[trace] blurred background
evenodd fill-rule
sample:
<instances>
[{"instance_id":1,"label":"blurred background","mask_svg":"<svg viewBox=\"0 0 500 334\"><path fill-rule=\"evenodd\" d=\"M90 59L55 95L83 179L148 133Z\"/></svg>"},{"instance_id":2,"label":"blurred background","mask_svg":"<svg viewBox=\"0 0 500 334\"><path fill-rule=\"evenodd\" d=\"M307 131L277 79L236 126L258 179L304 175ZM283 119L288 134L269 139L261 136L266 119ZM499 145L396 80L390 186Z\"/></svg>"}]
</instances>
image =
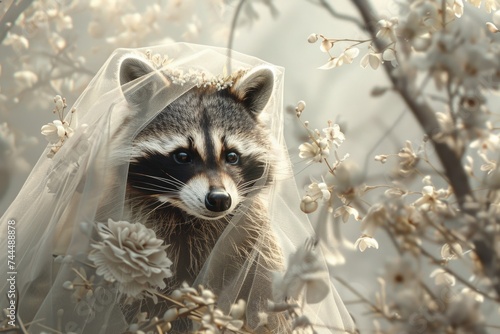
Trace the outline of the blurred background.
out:
<instances>
[{"instance_id":1,"label":"blurred background","mask_svg":"<svg viewBox=\"0 0 500 334\"><path fill-rule=\"evenodd\" d=\"M47 144L40 132L41 126L57 118L52 113L54 95L63 95L70 107L113 50L120 47L145 47L173 41L179 41L227 47L234 14L239 2L218 0L198 1L191 0L153 1L114 0L45 0L23 1L2 0L0 4L0 42L0 124L6 123L0 129L0 216L14 199ZM347 138L340 150L341 156L346 153L371 180L384 180L388 167L381 168L372 158L377 154L396 153L407 139L418 142L423 138L411 115L405 114L404 106L391 92L379 97L371 97L373 88L388 86L384 71L360 67L359 60L368 50L366 44L360 45L361 55L351 64L325 71L317 69L328 61L328 55L320 50L319 43L311 44L306 40L312 32L332 38L366 39L364 33L353 23L331 15L321 1L289 0L245 1L237 21L233 44L233 49L285 68L285 135L300 190L308 184L311 176L319 180L324 170L308 164L298 157L298 146L308 138L293 109L300 99L307 103L301 118L310 122L310 128L325 129L329 120L339 123ZM342 248L347 263L333 268L333 275L343 277L365 296L371 295L376 287L374 277L379 274L391 246L382 236L379 240L380 250L361 253ZM330 0L329 4L339 13L358 17L349 0ZM397 14L391 1L376 0L374 4L381 15L389 17ZM349 222L343 229L346 239L354 242L360 235L359 222ZM349 302L354 298L341 285L336 285L359 322L361 311ZM11 26L2 24L13 18ZM332 53L340 54L341 48Z\"/></svg>"}]
</instances>

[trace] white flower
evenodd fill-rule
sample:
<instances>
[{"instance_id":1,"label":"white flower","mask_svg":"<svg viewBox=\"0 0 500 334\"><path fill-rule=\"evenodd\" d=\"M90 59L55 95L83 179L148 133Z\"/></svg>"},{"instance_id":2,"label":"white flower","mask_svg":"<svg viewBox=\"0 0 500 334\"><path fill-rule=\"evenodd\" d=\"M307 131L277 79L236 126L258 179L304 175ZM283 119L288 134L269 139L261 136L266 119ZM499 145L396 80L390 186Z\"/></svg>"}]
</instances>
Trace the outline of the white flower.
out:
<instances>
[{"instance_id":1,"label":"white flower","mask_svg":"<svg viewBox=\"0 0 500 334\"><path fill-rule=\"evenodd\" d=\"M168 247L163 245L163 240L156 238L155 232L139 223L132 224L125 221L115 222L109 218L108 225L97 223L98 233L103 240L91 245L93 249L88 257L97 266L96 273L109 282L117 282L119 291L131 297L138 297L145 291L153 292L157 288L162 289L166 287L165 279L172 276L170 269L171 262L167 257L165 250Z\"/></svg>"},{"instance_id":2,"label":"white flower","mask_svg":"<svg viewBox=\"0 0 500 334\"><path fill-rule=\"evenodd\" d=\"M384 39L382 38L388 39L393 42L397 41L396 40L395 28L398 22L398 19L394 17L389 20L383 19L378 21L378 25L380 26L379 32L378 30L376 37L379 38Z\"/></svg>"},{"instance_id":3,"label":"white flower","mask_svg":"<svg viewBox=\"0 0 500 334\"><path fill-rule=\"evenodd\" d=\"M27 70L22 70L24 71L19 71L15 72L13 76L21 90L27 89L33 87L38 81L38 77L34 72Z\"/></svg>"},{"instance_id":4,"label":"white flower","mask_svg":"<svg viewBox=\"0 0 500 334\"><path fill-rule=\"evenodd\" d=\"M310 43L315 43L318 39L318 35L313 33L314 34L311 34L309 35L307 40L309 44Z\"/></svg>"},{"instance_id":5,"label":"white flower","mask_svg":"<svg viewBox=\"0 0 500 334\"><path fill-rule=\"evenodd\" d=\"M330 142L334 144L338 147L342 144L345 139L345 135L342 133L338 124L334 124L324 129L323 129L326 139Z\"/></svg>"},{"instance_id":6,"label":"white flower","mask_svg":"<svg viewBox=\"0 0 500 334\"><path fill-rule=\"evenodd\" d=\"M418 274L412 261L411 258L405 256L401 256L386 262L384 269L383 277L387 283L388 287L389 287L393 290L397 290L398 291L413 287L419 282L418 278Z\"/></svg>"},{"instance_id":7,"label":"white flower","mask_svg":"<svg viewBox=\"0 0 500 334\"><path fill-rule=\"evenodd\" d=\"M317 303L323 300L328 294L330 289L329 284L329 275L327 269L323 265L316 251L314 240L308 239L305 244L298 248L297 251L290 256L287 270L281 278L277 272L273 281L273 293L275 301L278 302L285 300L288 296L298 301L301 295L305 293L305 299L306 303L311 304Z\"/></svg>"},{"instance_id":8,"label":"white flower","mask_svg":"<svg viewBox=\"0 0 500 334\"><path fill-rule=\"evenodd\" d=\"M382 59L385 61L392 61L396 60L396 53L394 49L390 48L384 50L382 54Z\"/></svg>"},{"instance_id":9,"label":"white flower","mask_svg":"<svg viewBox=\"0 0 500 334\"><path fill-rule=\"evenodd\" d=\"M208 329L214 331L218 328L224 328L230 331L234 332L238 332L242 327L244 323L242 320L235 320L230 316L226 315L219 309L214 309L213 311L205 313L202 318L201 321L204 329Z\"/></svg>"},{"instance_id":10,"label":"white flower","mask_svg":"<svg viewBox=\"0 0 500 334\"><path fill-rule=\"evenodd\" d=\"M325 158L329 156L329 147L327 139L325 138L312 143L307 142L300 145L299 148L299 157L306 159L310 159L315 162L321 162Z\"/></svg>"},{"instance_id":11,"label":"white flower","mask_svg":"<svg viewBox=\"0 0 500 334\"><path fill-rule=\"evenodd\" d=\"M408 139L405 143L405 147L401 149L398 155L400 159L400 163L401 171L402 173L406 173L412 171L417 164L419 160L419 158L417 154L414 150L412 144Z\"/></svg>"},{"instance_id":12,"label":"white flower","mask_svg":"<svg viewBox=\"0 0 500 334\"><path fill-rule=\"evenodd\" d=\"M460 244L456 243L454 243L451 245L447 243L446 243L442 246L441 251L441 258L447 261L461 257L463 253L463 250Z\"/></svg>"},{"instance_id":13,"label":"white flower","mask_svg":"<svg viewBox=\"0 0 500 334\"><path fill-rule=\"evenodd\" d=\"M359 238L358 238L354 245L355 248L359 248L360 251L363 252L368 248L373 248L378 249L379 247L378 242L373 238L367 235L363 235Z\"/></svg>"},{"instance_id":14,"label":"white flower","mask_svg":"<svg viewBox=\"0 0 500 334\"><path fill-rule=\"evenodd\" d=\"M363 68L366 68L369 64L372 69L376 70L382 63L382 57L380 53L370 52L369 52L361 59L360 64Z\"/></svg>"},{"instance_id":15,"label":"white flower","mask_svg":"<svg viewBox=\"0 0 500 334\"><path fill-rule=\"evenodd\" d=\"M438 213L449 213L448 207L447 203L443 200L449 196L449 191L444 189L440 189L436 190L430 182L429 177L424 177L423 181L425 185L422 189L422 197L418 199L414 202L415 207L419 208L421 210L426 211L430 211Z\"/></svg>"},{"instance_id":16,"label":"white flower","mask_svg":"<svg viewBox=\"0 0 500 334\"><path fill-rule=\"evenodd\" d=\"M335 210L334 217L342 217L342 220L345 224L348 220L351 215L358 221L362 219L361 218L358 211L354 208L348 205L343 205L341 206Z\"/></svg>"},{"instance_id":17,"label":"white flower","mask_svg":"<svg viewBox=\"0 0 500 334\"><path fill-rule=\"evenodd\" d=\"M56 144L62 141L66 138L70 138L74 132L67 121L54 120L53 122L42 126L41 131L42 135L44 135L49 142L49 143Z\"/></svg>"},{"instance_id":18,"label":"white flower","mask_svg":"<svg viewBox=\"0 0 500 334\"><path fill-rule=\"evenodd\" d=\"M3 42L4 45L12 45L12 48L18 52L21 52L29 48L29 42L27 38L23 36L8 32Z\"/></svg>"},{"instance_id":19,"label":"white flower","mask_svg":"<svg viewBox=\"0 0 500 334\"><path fill-rule=\"evenodd\" d=\"M323 201L327 202L330 198L331 197L331 193L329 189L327 184L323 182L319 183L313 182L308 187L307 194L313 199L323 199Z\"/></svg>"},{"instance_id":20,"label":"white flower","mask_svg":"<svg viewBox=\"0 0 500 334\"><path fill-rule=\"evenodd\" d=\"M348 48L337 57L334 57L330 58L328 62L324 65L318 68L318 69L322 69L326 70L341 66L344 64L351 64L355 58L359 55L359 50L360 49L352 47L354 48Z\"/></svg>"},{"instance_id":21,"label":"white flower","mask_svg":"<svg viewBox=\"0 0 500 334\"><path fill-rule=\"evenodd\" d=\"M500 136L496 134L494 134L489 131L484 131L479 138L478 138L470 143L470 147L473 148L478 148L483 151L488 151L486 150L494 151L499 148L500 148Z\"/></svg>"},{"instance_id":22,"label":"white flower","mask_svg":"<svg viewBox=\"0 0 500 334\"><path fill-rule=\"evenodd\" d=\"M453 0L452 9L455 16L459 18L463 15L464 9L464 5L462 0ZM448 2L450 2L449 0Z\"/></svg>"},{"instance_id":23,"label":"white flower","mask_svg":"<svg viewBox=\"0 0 500 334\"><path fill-rule=\"evenodd\" d=\"M454 286L456 281L455 277L444 270L444 269L440 268L436 268L430 275L431 278L434 278L436 286L437 285L445 285Z\"/></svg>"}]
</instances>

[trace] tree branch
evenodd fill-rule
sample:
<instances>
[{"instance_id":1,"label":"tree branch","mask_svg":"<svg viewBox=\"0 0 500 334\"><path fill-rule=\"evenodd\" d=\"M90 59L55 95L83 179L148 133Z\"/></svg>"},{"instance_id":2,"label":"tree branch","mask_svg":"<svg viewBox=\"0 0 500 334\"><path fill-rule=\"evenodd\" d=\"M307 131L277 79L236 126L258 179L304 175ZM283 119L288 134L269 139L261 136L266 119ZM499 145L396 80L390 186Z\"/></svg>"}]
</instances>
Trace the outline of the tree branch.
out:
<instances>
[{"instance_id":1,"label":"tree branch","mask_svg":"<svg viewBox=\"0 0 500 334\"><path fill-rule=\"evenodd\" d=\"M444 169L449 182L453 189L461 210L470 213L470 209L465 207L464 204L468 198L474 198L467 175L462 165L460 157L447 144L434 141L434 136L440 131L440 127L434 112L430 106L423 100L414 95L408 85L407 78L401 75L395 74L395 69L390 62L384 62L384 68L394 88L400 95L418 122L433 144L437 155ZM369 2L366 0L352 0L359 11L366 25L365 29L370 35L377 49L383 50L385 46L383 42L375 36L378 31L376 13Z\"/></svg>"},{"instance_id":2,"label":"tree branch","mask_svg":"<svg viewBox=\"0 0 500 334\"><path fill-rule=\"evenodd\" d=\"M357 18L344 14L338 12L325 0L319 0L319 4L318 5L326 9L330 15L341 20L342 20L354 23L357 26L362 30L366 29L365 28L362 22L360 22Z\"/></svg>"},{"instance_id":3,"label":"tree branch","mask_svg":"<svg viewBox=\"0 0 500 334\"><path fill-rule=\"evenodd\" d=\"M460 156L451 149L447 144L436 142L433 137L440 129L435 113L429 105L422 99L412 92L408 85L407 78L396 73L394 67L388 62L383 64L386 72L396 91L399 93L422 128L434 145L435 151L444 169L450 185L452 187L460 209L462 213L473 217L476 229L473 239L474 246L474 250L484 268L484 272L491 280L496 293L500 296L500 268L499 259L495 254L495 242L494 234L487 232L481 220L477 215L479 208L475 208L465 205L468 199L474 199L474 195L470 186L468 177L463 167ZM377 49L384 50L384 43L375 37L378 31L376 13L368 0L352 0L360 13L366 25L365 29L370 34Z\"/></svg>"},{"instance_id":4,"label":"tree branch","mask_svg":"<svg viewBox=\"0 0 500 334\"><path fill-rule=\"evenodd\" d=\"M13 26L18 17L30 6L33 0L22 0L18 1L14 0L13 2L5 14L0 20L0 44L2 43L8 32Z\"/></svg>"}]
</instances>

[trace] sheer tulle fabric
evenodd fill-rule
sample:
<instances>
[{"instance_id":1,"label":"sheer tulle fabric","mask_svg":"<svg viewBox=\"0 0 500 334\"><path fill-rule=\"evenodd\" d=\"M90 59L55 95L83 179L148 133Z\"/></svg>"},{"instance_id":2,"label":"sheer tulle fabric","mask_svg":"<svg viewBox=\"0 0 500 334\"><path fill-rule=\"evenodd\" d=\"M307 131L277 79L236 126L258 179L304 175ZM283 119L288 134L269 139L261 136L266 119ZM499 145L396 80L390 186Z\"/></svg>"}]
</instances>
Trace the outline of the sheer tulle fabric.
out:
<instances>
[{"instance_id":1,"label":"sheer tulle fabric","mask_svg":"<svg viewBox=\"0 0 500 334\"><path fill-rule=\"evenodd\" d=\"M10 287L7 266L7 225L9 220L14 220L16 229L15 276L18 297L16 301L19 319L25 323L30 322L29 333L38 333L52 329L62 332L89 333L118 333L126 331L128 326L119 291L92 271L88 258L98 222L129 220L125 202L127 171L126 152L136 134L166 106L196 84L191 82L161 88L150 100L148 107L138 112L128 107L124 94L132 94L152 79L147 76L130 83L122 92L117 74L120 61L127 54L145 55L147 49L120 49L112 54L74 105L76 111L71 117L71 126L75 131L54 156L49 159L50 144L42 155L16 199L1 219L0 242L2 269L0 273L2 309L9 306L6 294ZM272 230L282 250L285 264L291 254L314 232L307 218L299 209L298 194L287 155L283 153L285 169L280 171L268 194L268 212ZM233 52L229 64L226 49L185 44L174 44L149 48L151 53L169 57L166 67L187 73L194 70L218 76L229 68L233 71L248 69L265 63L258 59ZM326 327L353 329L352 321L332 284L329 296L320 303L307 306L305 311L312 323L319 324L318 332L335 332ZM263 114L278 146L284 149L282 109L283 87L283 69L273 66L275 74L275 90ZM226 251L225 241L240 218L237 214L224 232L205 264L195 283L211 286L217 279L217 273L222 271L224 263L217 261ZM240 288L237 282L227 287L220 286L221 304L229 305L236 301ZM239 272L242 279L259 258L258 245ZM258 296L261 290L270 287L252 286L250 296ZM87 280L95 287L92 293L80 285ZM251 302L246 312L253 312ZM122 126L125 119L129 119L126 126ZM67 289L70 282L74 288Z\"/></svg>"}]
</instances>

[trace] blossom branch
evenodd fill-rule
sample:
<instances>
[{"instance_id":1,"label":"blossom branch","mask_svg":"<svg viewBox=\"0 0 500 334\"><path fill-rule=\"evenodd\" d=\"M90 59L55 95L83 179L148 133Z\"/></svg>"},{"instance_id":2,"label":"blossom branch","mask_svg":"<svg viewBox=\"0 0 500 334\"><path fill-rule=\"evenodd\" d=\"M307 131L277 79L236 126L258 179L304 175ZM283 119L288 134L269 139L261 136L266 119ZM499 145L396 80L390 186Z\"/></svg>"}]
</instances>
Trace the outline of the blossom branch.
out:
<instances>
[{"instance_id":1,"label":"blossom branch","mask_svg":"<svg viewBox=\"0 0 500 334\"><path fill-rule=\"evenodd\" d=\"M401 75L397 75L394 68L390 62L385 62L383 65L388 76L395 89L403 99L417 120L424 131L433 143L437 154L445 171L449 181L454 190L455 195L461 208L465 212L470 212L470 209L464 207L465 200L473 198L472 191L466 173L461 164L460 158L447 144L436 142L433 137L439 131L440 127L434 112L428 104L414 95L409 86L407 79ZM382 50L385 46L383 42L376 37L378 29L375 11L367 0L353 0L354 4L359 11L363 19L366 24L365 28L373 39L373 42L378 49Z\"/></svg>"},{"instance_id":2,"label":"blossom branch","mask_svg":"<svg viewBox=\"0 0 500 334\"><path fill-rule=\"evenodd\" d=\"M465 204L469 201L475 199L465 170L461 162L461 158L448 144L439 142L435 140L434 135L439 132L440 127L438 121L434 112L428 104L414 94L409 86L405 76L399 75L395 72L395 68L390 63L386 62L383 66L394 88L401 96L418 122L433 144L437 155L444 169L449 183L453 189L459 206L462 212L471 216L478 225L482 225L477 216L478 208ZM477 234L473 240L476 253L485 270L485 274L491 278L496 291L500 296L500 282L497 278L500 273L500 269L498 266L499 259L495 255L495 241L493 236L486 233L484 228L477 228ZM367 0L352 0L366 24L366 29L374 41L376 48L381 49L384 47L382 40L376 38L378 29L375 11Z\"/></svg>"}]
</instances>

